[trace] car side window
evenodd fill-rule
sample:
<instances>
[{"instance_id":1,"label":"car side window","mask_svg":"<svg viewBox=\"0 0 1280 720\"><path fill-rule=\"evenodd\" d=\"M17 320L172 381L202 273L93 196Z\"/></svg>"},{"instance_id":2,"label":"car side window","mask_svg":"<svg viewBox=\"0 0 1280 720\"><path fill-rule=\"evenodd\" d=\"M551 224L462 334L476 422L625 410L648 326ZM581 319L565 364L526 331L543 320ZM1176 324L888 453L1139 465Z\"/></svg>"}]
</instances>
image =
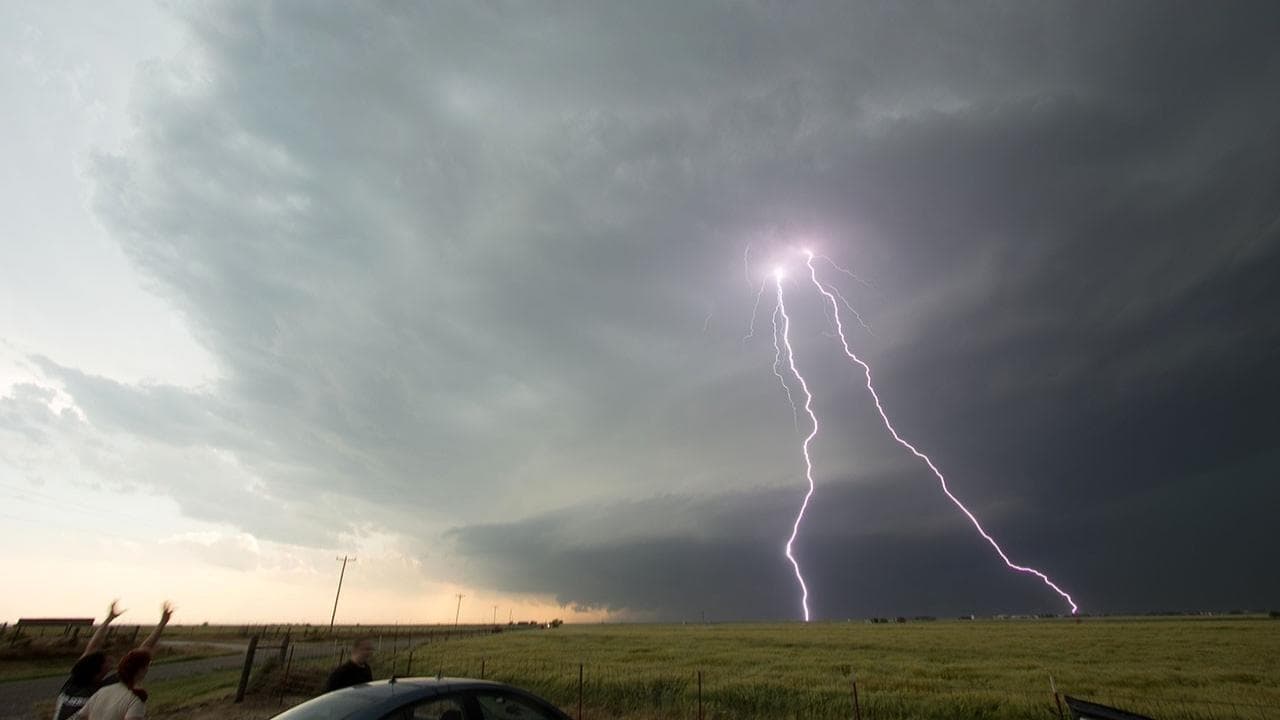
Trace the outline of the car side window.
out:
<instances>
[{"instance_id":1,"label":"car side window","mask_svg":"<svg viewBox=\"0 0 1280 720\"><path fill-rule=\"evenodd\" d=\"M464 711L461 703L458 699L448 698L421 703L414 707L410 720L464 720Z\"/></svg>"},{"instance_id":2,"label":"car side window","mask_svg":"<svg viewBox=\"0 0 1280 720\"><path fill-rule=\"evenodd\" d=\"M382 720L464 720L465 714L460 698L436 698L399 709L383 717Z\"/></svg>"},{"instance_id":3,"label":"car side window","mask_svg":"<svg viewBox=\"0 0 1280 720\"><path fill-rule=\"evenodd\" d=\"M533 701L511 694L504 693L478 692L474 696L480 708L482 720L560 720L561 716L549 711Z\"/></svg>"}]
</instances>

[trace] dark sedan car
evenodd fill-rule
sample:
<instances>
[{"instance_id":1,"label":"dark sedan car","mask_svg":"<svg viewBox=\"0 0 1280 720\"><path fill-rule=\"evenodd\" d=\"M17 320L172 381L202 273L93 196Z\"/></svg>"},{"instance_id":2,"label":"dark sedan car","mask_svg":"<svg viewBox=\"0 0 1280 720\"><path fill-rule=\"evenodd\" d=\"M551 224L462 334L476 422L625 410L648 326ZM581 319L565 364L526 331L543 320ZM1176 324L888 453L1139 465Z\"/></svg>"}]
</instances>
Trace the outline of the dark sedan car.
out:
<instances>
[{"instance_id":1,"label":"dark sedan car","mask_svg":"<svg viewBox=\"0 0 1280 720\"><path fill-rule=\"evenodd\" d=\"M273 720L571 720L568 716L549 703L523 690L497 682L460 678L406 678L362 684L320 696L276 716Z\"/></svg>"}]
</instances>

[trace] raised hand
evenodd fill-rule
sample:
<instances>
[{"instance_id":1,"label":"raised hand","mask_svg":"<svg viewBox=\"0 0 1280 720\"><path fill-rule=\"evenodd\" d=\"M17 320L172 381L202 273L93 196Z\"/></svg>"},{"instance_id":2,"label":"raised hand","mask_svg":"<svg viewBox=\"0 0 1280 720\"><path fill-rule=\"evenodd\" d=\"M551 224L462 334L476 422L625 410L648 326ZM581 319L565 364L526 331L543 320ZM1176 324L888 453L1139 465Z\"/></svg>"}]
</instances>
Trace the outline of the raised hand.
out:
<instances>
[{"instance_id":1,"label":"raised hand","mask_svg":"<svg viewBox=\"0 0 1280 720\"><path fill-rule=\"evenodd\" d=\"M111 602L106 616L103 622L99 624L86 646L82 658L101 649L104 645L109 626L114 620L126 611L118 608L118 598Z\"/></svg>"},{"instance_id":2,"label":"raised hand","mask_svg":"<svg viewBox=\"0 0 1280 720\"><path fill-rule=\"evenodd\" d=\"M166 600L162 606L162 610L161 617L155 628L138 648L151 651L156 647L164 629L170 620L175 609L171 602Z\"/></svg>"}]
</instances>

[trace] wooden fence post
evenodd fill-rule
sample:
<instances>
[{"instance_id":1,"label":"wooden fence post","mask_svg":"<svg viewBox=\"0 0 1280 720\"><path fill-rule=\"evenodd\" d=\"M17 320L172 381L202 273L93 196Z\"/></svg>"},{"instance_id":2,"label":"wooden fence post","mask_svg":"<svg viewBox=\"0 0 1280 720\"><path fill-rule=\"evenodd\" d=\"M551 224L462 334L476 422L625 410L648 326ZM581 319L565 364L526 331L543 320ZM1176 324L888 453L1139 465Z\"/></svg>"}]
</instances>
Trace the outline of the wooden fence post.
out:
<instances>
[{"instance_id":1,"label":"wooden fence post","mask_svg":"<svg viewBox=\"0 0 1280 720\"><path fill-rule=\"evenodd\" d=\"M281 686L280 696L278 706L282 706L284 697L288 688L288 682L293 658L296 647L290 649Z\"/></svg>"},{"instance_id":2,"label":"wooden fence post","mask_svg":"<svg viewBox=\"0 0 1280 720\"><path fill-rule=\"evenodd\" d=\"M1051 689L1055 703L1056 704L1060 720L1066 720L1066 718L1059 693L1056 688L1056 684L1051 673L1049 677Z\"/></svg>"},{"instance_id":3,"label":"wooden fence post","mask_svg":"<svg viewBox=\"0 0 1280 720\"><path fill-rule=\"evenodd\" d=\"M698 670L697 675L697 716L698 720L703 720L703 674L702 670Z\"/></svg>"},{"instance_id":4,"label":"wooden fence post","mask_svg":"<svg viewBox=\"0 0 1280 720\"><path fill-rule=\"evenodd\" d=\"M259 639L258 634L250 638L249 643L246 649L245 660L234 700L235 704L243 701L247 688L248 681L252 670L254 657Z\"/></svg>"},{"instance_id":5,"label":"wooden fence post","mask_svg":"<svg viewBox=\"0 0 1280 720\"><path fill-rule=\"evenodd\" d=\"M854 720L861 720L860 704L856 681L856 675L850 670L850 680L852 699L854 714Z\"/></svg>"}]
</instances>

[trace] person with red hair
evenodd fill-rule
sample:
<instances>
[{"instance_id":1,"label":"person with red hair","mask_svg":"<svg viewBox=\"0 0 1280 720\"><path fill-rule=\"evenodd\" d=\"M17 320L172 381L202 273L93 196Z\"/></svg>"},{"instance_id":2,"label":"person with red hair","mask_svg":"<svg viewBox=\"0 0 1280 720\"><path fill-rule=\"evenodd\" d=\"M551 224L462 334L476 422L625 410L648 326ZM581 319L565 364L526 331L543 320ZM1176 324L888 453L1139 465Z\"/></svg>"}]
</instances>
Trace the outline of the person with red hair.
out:
<instances>
[{"instance_id":1,"label":"person with red hair","mask_svg":"<svg viewBox=\"0 0 1280 720\"><path fill-rule=\"evenodd\" d=\"M56 699L53 720L67 720L76 714L95 693L102 688L116 683L118 679L111 670L115 663L106 651L108 630L112 622L125 611L117 608L117 601L112 601L106 618L90 639L83 653L73 666ZM174 611L172 604L167 601L163 604L160 621L150 635L138 646L139 650L151 651L155 648Z\"/></svg>"},{"instance_id":2,"label":"person with red hair","mask_svg":"<svg viewBox=\"0 0 1280 720\"><path fill-rule=\"evenodd\" d=\"M147 691L140 686L151 664L151 655L149 651L139 649L128 652L120 661L117 667L118 682L104 687L96 692L73 718L77 720L142 720L145 716L145 704L148 697Z\"/></svg>"}]
</instances>

